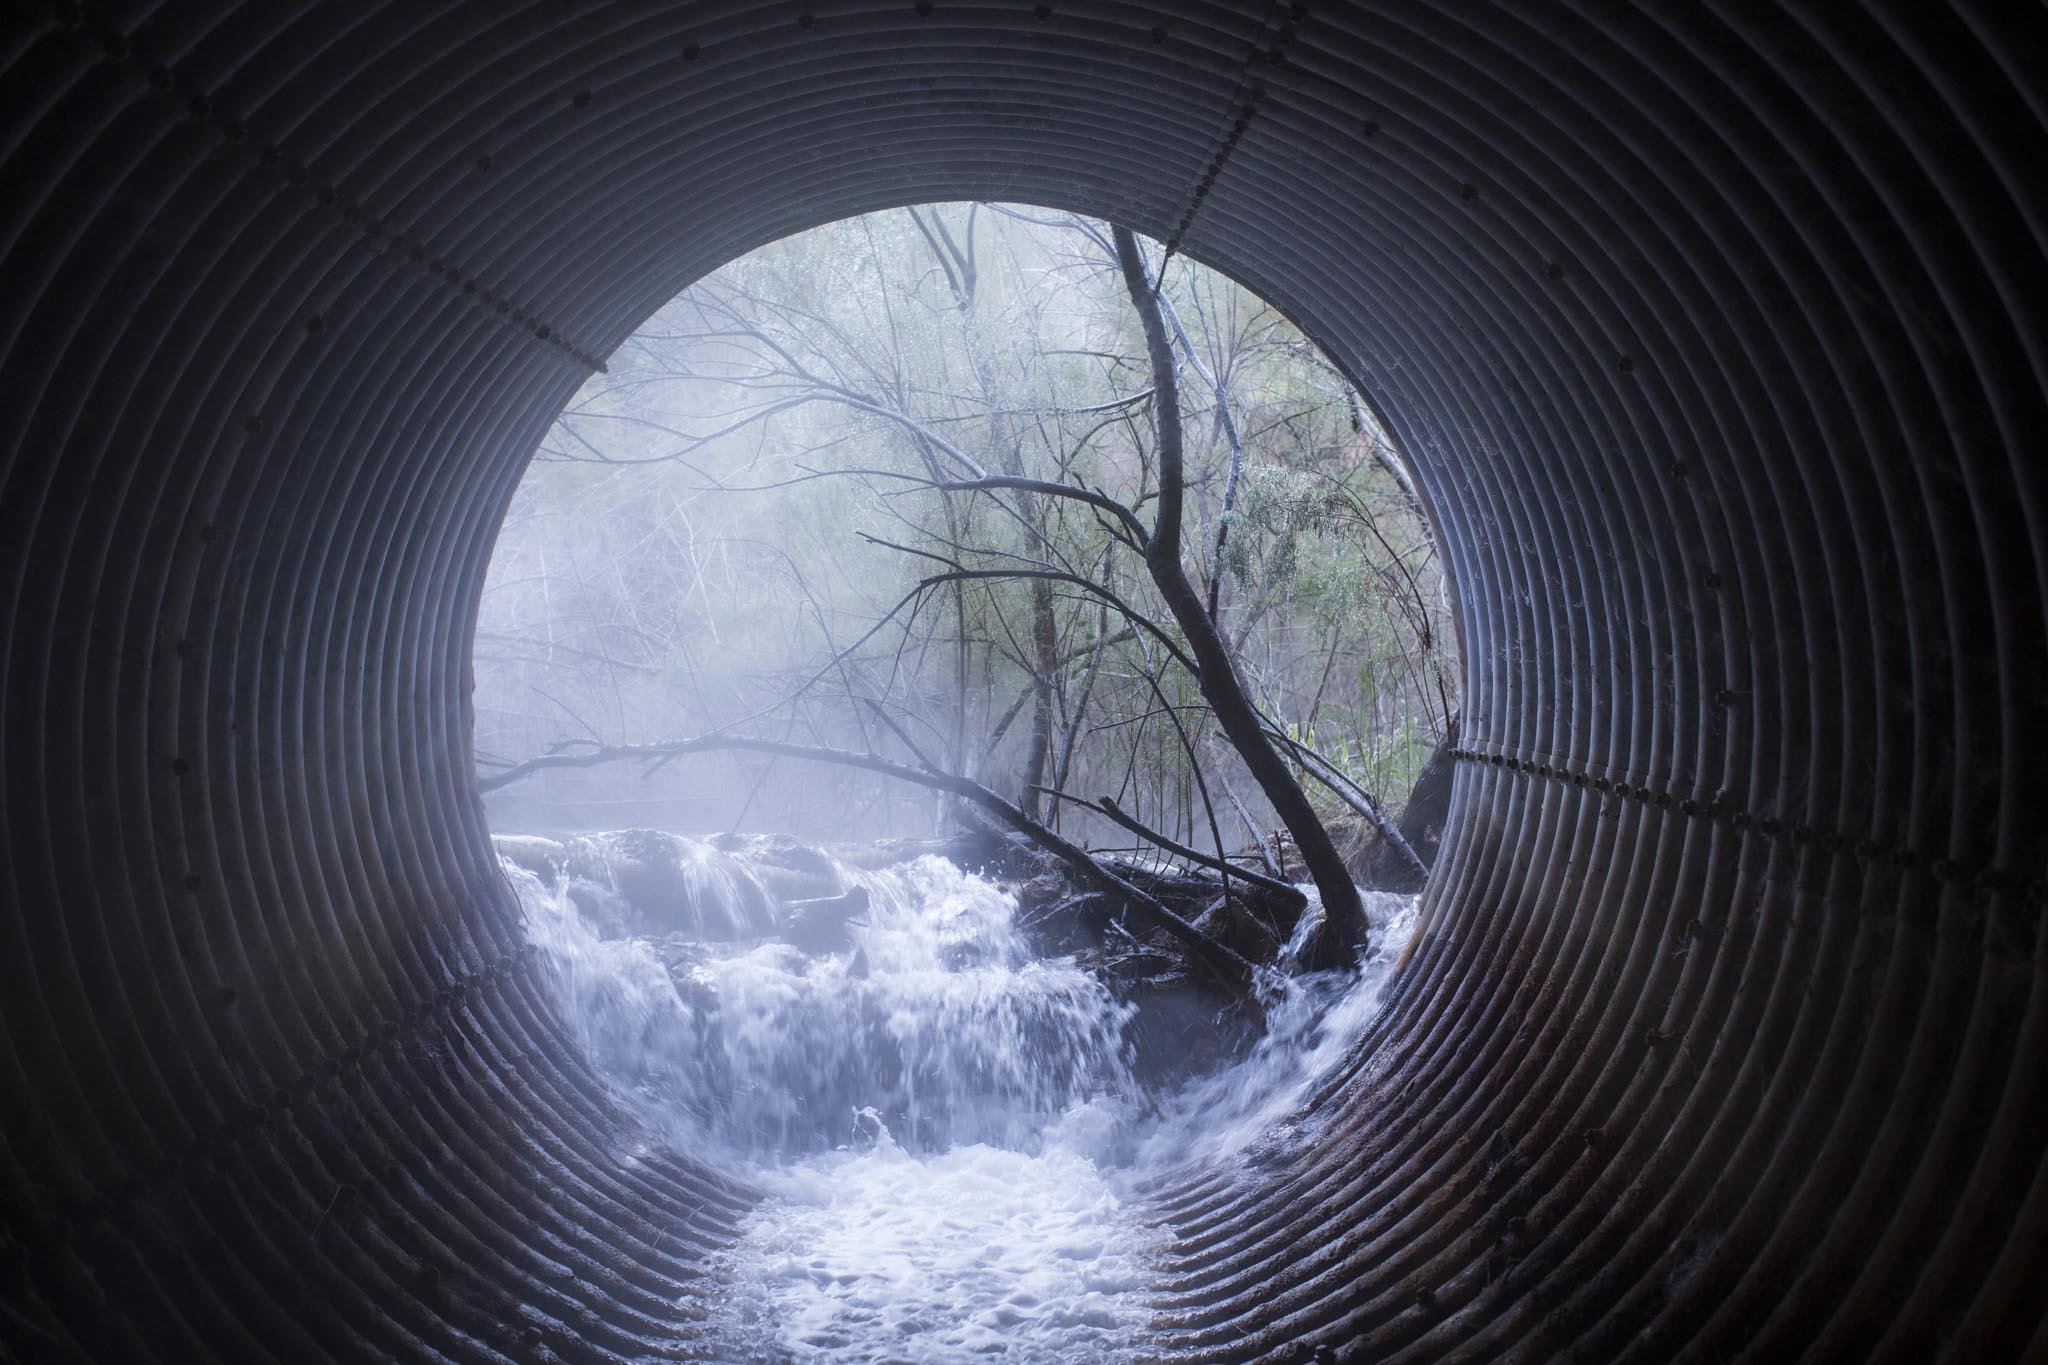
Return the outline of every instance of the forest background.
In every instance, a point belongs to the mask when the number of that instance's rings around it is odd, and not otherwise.
[[[783,240],[724,267],[653,316],[562,413],[513,499],[489,573],[474,650],[478,767],[487,781],[520,760],[732,732],[848,750],[910,752],[997,791],[1069,837],[1100,849],[1134,843],[1102,804],[1204,852],[1272,842],[1277,822],[1174,654],[1178,635],[1112,513],[1077,499],[1032,494],[1033,481],[1086,488],[1147,518],[1157,513],[1156,417],[1145,342],[1103,225],[1034,208],[941,204],[856,218]],[[1286,318],[1221,275],[1150,245],[1147,257],[1172,334],[1186,462],[1184,557],[1250,695],[1341,846],[1365,846],[1367,805],[1398,817],[1410,785],[1456,725],[1458,671],[1447,586],[1412,479],[1364,401]],[[778,831],[823,841],[937,833],[954,817],[948,797],[858,769],[722,751],[674,760],[539,770],[488,795],[494,829],[557,832],[645,825],[687,832]]]

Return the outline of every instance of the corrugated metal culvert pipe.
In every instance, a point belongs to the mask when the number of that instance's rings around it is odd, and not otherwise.
[[[2048,284],[2048,20],[2031,0],[1115,3],[1110,0],[248,0],[9,0],[0,10],[0,690],[5,781],[0,827],[0,1355],[141,1360],[662,1355],[694,1270],[745,1209],[747,1194],[685,1154],[640,1150],[552,1018],[488,850],[470,775],[467,639],[499,512],[546,423],[620,338],[694,277],[781,233],[886,205],[975,197],[1033,201],[1121,219],[1231,273],[1287,309],[1364,385],[1420,468],[1460,590],[1470,712],[1454,808],[1419,950],[1357,1060],[1319,1101],[1333,1120],[1323,1146],[1255,1184],[1213,1177],[1169,1196],[1183,1235],[1158,1345],[1224,1359],[2048,1359],[2048,995],[2042,795],[2048,764]]]

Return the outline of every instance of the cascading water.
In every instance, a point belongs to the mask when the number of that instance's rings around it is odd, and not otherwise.
[[[1239,1061],[1161,1092],[1134,1073],[1127,1032],[1134,1010],[1071,958],[1037,956],[1018,924],[1011,893],[934,855],[869,869],[781,840],[702,841],[641,831],[559,843],[504,838],[499,847],[565,1015],[604,1078],[656,1138],[696,1152],[714,1146],[765,1192],[737,1242],[714,1260],[710,1316],[678,1324],[685,1349],[718,1360],[1117,1360],[1135,1355],[1159,1236],[1136,1193],[1146,1179],[1181,1163],[1251,1159],[1268,1144],[1299,1139],[1284,1122],[1349,1050],[1373,1015],[1393,948],[1405,940],[1414,909],[1407,897],[1371,897],[1379,948],[1360,976],[1331,973],[1276,984],[1266,1031]]]

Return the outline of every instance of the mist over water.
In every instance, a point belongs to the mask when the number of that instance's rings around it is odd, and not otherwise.
[[[1037,958],[1016,922],[1016,901],[1004,888],[929,854],[876,870],[834,859],[806,874],[866,903],[839,941],[808,943],[781,864],[679,836],[673,838],[689,892],[670,932],[621,934],[609,869],[586,859],[548,881],[508,858],[504,863],[566,1019],[610,1087],[656,1137],[691,1152],[711,1151],[766,1193],[733,1245],[712,1258],[708,1316],[678,1322],[684,1345],[713,1359],[1112,1361],[1135,1358],[1148,1318],[1147,1294],[1168,1233],[1151,1221],[1139,1190],[1174,1167],[1243,1161],[1304,1138],[1289,1121],[1363,1034],[1414,913],[1410,897],[1369,897],[1377,947],[1362,971],[1274,979],[1268,1030],[1242,1057],[1162,1092],[1135,1074],[1126,1033],[1133,1010],[1070,958]]]

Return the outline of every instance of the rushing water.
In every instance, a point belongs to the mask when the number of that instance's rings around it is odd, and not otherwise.
[[[1283,983],[1269,1007],[1268,1030],[1243,1058],[1159,1095],[1134,1078],[1125,1031],[1133,1011],[1071,959],[1036,957],[1015,922],[1016,901],[1002,888],[933,855],[870,871],[810,851],[794,872],[786,848],[724,849],[678,836],[639,836],[670,841],[669,914],[658,924],[627,907],[603,844],[585,846],[544,880],[531,845],[505,862],[569,1023],[619,1098],[659,1136],[692,1151],[713,1147],[766,1192],[735,1244],[713,1258],[709,1316],[679,1326],[691,1348],[715,1359],[1117,1361],[1133,1357],[1147,1320],[1146,1291],[1162,1240],[1134,1192],[1147,1176],[1186,1162],[1217,1163],[1302,1136],[1288,1125],[1320,1078],[1341,1062],[1374,1014],[1390,955],[1406,937],[1414,910],[1407,898],[1373,897],[1378,949],[1359,975],[1328,973]],[[805,897],[853,918],[842,930],[805,927]]]

